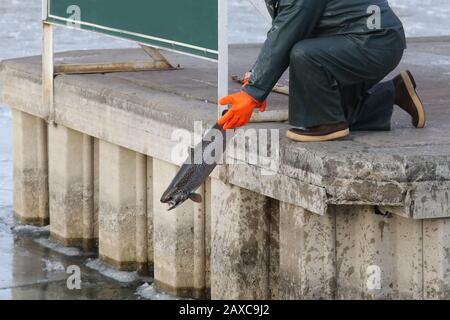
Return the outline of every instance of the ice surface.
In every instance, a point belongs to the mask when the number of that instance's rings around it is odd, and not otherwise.
[[[409,37],[432,36],[450,35],[450,0],[389,0],[390,5],[404,23],[406,35]],[[248,0],[229,0],[229,11],[229,39],[231,43],[252,42],[260,42],[264,41],[266,33],[270,28],[270,24],[251,5]]]
[[[43,270],[47,272],[65,272],[65,268],[63,264],[61,262],[57,261],[52,261],[48,259],[44,258],[42,260],[43,264],[44,262],[44,266]]]
[[[66,247],[55,242],[48,238],[39,238],[34,240],[37,243],[54,251],[64,255],[73,257],[74,256],[79,256],[84,255],[86,254],[79,249],[80,248],[70,247]]]
[[[450,35],[450,0],[389,0],[390,5],[399,16],[404,24],[406,33],[408,37],[431,36]]]
[[[134,293],[144,299],[155,300],[178,300],[180,299],[175,296],[160,292],[156,290],[153,284],[145,283],[144,284],[137,288],[136,293]]]
[[[95,270],[99,272],[103,275],[107,277],[123,283],[129,283],[137,281],[140,279],[136,272],[132,272],[120,271],[114,269],[108,266],[103,263],[98,259],[88,259],[85,265],[90,268]]]
[[[50,226],[38,227],[40,226],[24,225],[20,224],[11,227],[11,230],[15,233],[19,235],[22,235],[36,237],[45,235],[49,235],[50,231]]]

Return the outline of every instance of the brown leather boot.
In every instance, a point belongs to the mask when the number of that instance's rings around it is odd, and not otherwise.
[[[318,126],[309,128],[291,128],[287,133],[287,137],[292,140],[300,142],[315,142],[328,141],[340,139],[345,137],[349,135],[349,128],[347,123],[343,122],[342,123],[323,125]]]
[[[412,124],[417,128],[422,128],[425,126],[426,118],[425,112],[423,104],[416,91],[416,83],[410,71],[406,70],[401,72],[400,74],[393,79],[396,91],[395,96],[395,101],[394,103],[400,107],[408,113],[412,118]]]

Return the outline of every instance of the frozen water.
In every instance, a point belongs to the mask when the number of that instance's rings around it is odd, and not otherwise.
[[[155,289],[153,284],[145,283],[144,284],[137,288],[136,293],[134,293],[144,299],[155,300],[177,300],[180,299],[176,297],[165,293],[160,292]]]
[[[55,242],[48,238],[38,238],[33,241],[47,248],[64,255],[67,256],[71,257],[84,255],[85,253],[78,248],[72,247],[66,247],[59,244]]]
[[[22,236],[28,236],[32,237],[47,236],[50,234],[50,226],[43,226],[43,227],[28,225],[17,224],[17,225],[12,226],[11,229],[15,234]]]
[[[433,36],[450,35],[450,0],[389,0],[390,5],[399,16],[404,24],[407,37]],[[247,42],[260,42],[264,41],[266,33],[270,27],[270,23],[250,5],[248,0],[231,0],[229,3],[230,8],[229,35],[230,42],[234,43]]]
[[[103,275],[114,280],[125,283],[129,283],[137,281],[140,279],[136,272],[132,272],[120,271],[114,269],[107,266],[97,259],[87,259],[86,266],[99,272]]]
[[[44,258],[42,260],[43,264],[44,262],[44,266],[43,270],[47,272],[65,272],[65,268],[63,264],[61,262],[57,261],[52,261],[48,259]]]
[[[391,6],[399,16],[404,24],[406,33],[408,37],[429,36],[433,36],[450,35],[450,0],[389,0]]]

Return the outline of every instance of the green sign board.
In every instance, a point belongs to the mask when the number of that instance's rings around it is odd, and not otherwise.
[[[218,60],[218,1],[212,0],[117,0],[47,0],[47,6],[46,21],[50,23],[78,27],[139,42],[147,45],[193,55],[214,60]]]

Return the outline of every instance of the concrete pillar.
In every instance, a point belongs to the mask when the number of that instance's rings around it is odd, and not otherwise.
[[[145,156],[132,151],[100,140],[99,155],[100,165],[99,182],[99,255],[103,261],[121,270],[138,270],[142,272],[146,269],[147,235],[147,199],[147,160]]]
[[[193,252],[193,278],[194,298],[201,298],[205,297],[206,279],[206,218],[205,201],[201,203],[193,203],[194,212],[193,217]],[[205,197],[205,187],[202,186],[196,191]]]
[[[94,138],[94,237],[96,240],[96,245],[98,248],[99,228],[98,218],[99,208],[99,150],[100,140],[96,138]]]
[[[212,179],[208,178],[205,183],[204,190],[204,201],[205,209],[204,207],[205,233],[204,238],[205,238],[204,242],[205,250],[205,298],[211,298],[211,223],[212,201]]]
[[[270,218],[268,200],[262,195],[213,179],[212,184],[212,192],[213,196],[211,218],[212,233],[211,246],[211,299],[268,299],[270,295],[269,264]]]
[[[87,250],[91,250],[94,246],[95,242],[94,187],[94,138],[60,125],[56,126],[52,125],[49,128],[49,174],[50,206],[51,234],[52,238],[68,246],[78,246],[83,247]]]
[[[423,234],[424,232],[423,246],[424,298],[427,299],[441,299],[450,300],[450,219],[431,219],[423,221]]]
[[[147,232],[146,240],[147,260],[147,267],[149,272],[153,273],[154,261],[153,236],[153,214],[154,210],[153,199],[154,195],[153,186],[153,158],[147,156],[147,200],[146,202],[147,206],[146,210],[147,214],[146,224]]]
[[[13,210],[16,217],[23,222],[28,224],[47,225],[49,221],[48,198],[48,165],[47,142],[47,125],[45,121],[41,119],[20,111],[12,109],[13,131],[13,177],[14,181],[13,200]]]
[[[335,217],[333,213],[322,216],[312,213],[300,207],[280,202],[280,229],[279,233],[280,241],[280,272],[280,299],[333,299],[336,291],[335,248]]]
[[[422,299],[422,289],[423,276],[422,271],[422,221],[405,218],[395,215],[380,215],[374,206],[337,206],[330,209],[335,211],[336,219],[337,290],[337,298],[348,299]]]
[[[138,153],[135,154],[136,160],[135,179],[136,183],[135,192],[135,200],[136,206],[135,210],[136,218],[136,257],[137,269],[139,273],[144,274],[148,271],[148,256],[147,245],[148,245],[147,222],[147,160],[146,156]]]
[[[153,182],[154,196],[153,201],[154,213],[153,220],[154,238],[153,242],[154,250],[154,277],[156,286],[163,291],[181,296],[202,296],[205,288],[198,287],[206,284],[205,275],[200,273],[206,272],[203,264],[206,260],[204,249],[206,245],[203,239],[206,226],[204,220],[204,203],[194,205],[192,201],[188,200],[183,204],[171,211],[167,211],[167,205],[160,203],[160,197],[178,171],[179,167],[160,160],[153,159]],[[194,210],[195,214],[195,220],[199,225],[194,224]]]
[[[280,276],[280,202],[276,200],[272,199],[268,199],[269,203],[267,207],[270,214],[269,233],[269,292],[270,290],[269,299],[274,300],[281,299]]]

